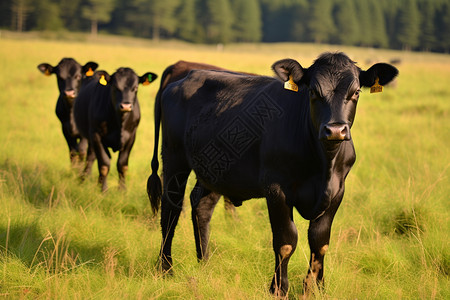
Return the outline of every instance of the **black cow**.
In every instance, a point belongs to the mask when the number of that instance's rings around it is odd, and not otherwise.
[[[155,73],[148,72],[139,77],[131,68],[120,68],[110,76],[104,71],[95,75],[101,80],[93,80],[81,90],[74,107],[74,118],[81,135],[89,140],[88,154],[84,174],[89,174],[93,163],[96,157],[98,161],[99,176],[98,180],[102,187],[102,192],[107,190],[107,174],[109,173],[111,156],[108,147],[115,152],[119,151],[117,166],[119,174],[119,183],[121,188],[125,188],[125,178],[128,167],[129,155],[135,140],[137,128],[140,120],[140,109],[137,94],[139,84],[147,85],[158,77]]]
[[[320,284],[323,279],[323,258],[328,247],[332,220],[343,197],[345,179],[355,160],[355,153],[349,129],[353,124],[361,86],[385,85],[399,73],[395,67],[382,63],[374,65],[365,72],[343,53],[324,53],[308,68],[303,68],[296,60],[286,59],[274,63],[272,67],[279,79],[262,76],[251,76],[221,71],[192,71],[187,77],[168,86],[161,99],[161,118],[155,118],[155,127],[162,123],[163,191],[161,203],[162,242],[160,256],[162,269],[169,272],[172,267],[171,244],[181,209],[187,177],[190,171],[194,170],[199,181],[190,196],[193,214],[194,231],[198,258],[207,258],[209,222],[219,194],[227,195],[237,206],[246,199],[266,197],[273,236],[273,247],[275,254],[275,273],[270,288],[272,293],[285,294],[288,290],[287,265],[297,245],[297,230],[293,220],[293,206],[306,219],[310,220],[308,236],[311,251],[309,272],[304,282],[304,292],[308,292],[315,280]],[[152,209],[157,210],[160,204],[160,195],[149,193]],[[149,187],[160,185],[159,177],[152,174],[149,179]],[[155,148],[159,144],[155,138]]]
[[[58,87],[60,93],[56,105],[56,114],[62,125],[63,134],[69,147],[71,163],[73,167],[77,162],[83,162],[86,155],[87,141],[81,139],[72,119],[72,110],[74,101],[77,96],[82,85],[85,85],[91,78],[98,66],[98,64],[94,62],[89,62],[82,66],[72,58],[63,58],[55,67],[47,63],[42,63],[38,65],[38,69],[48,77],[52,74],[56,74]]]
[[[226,69],[216,66],[204,63],[192,62],[181,60],[167,67],[164,71],[161,77],[159,89],[155,98],[155,118],[160,118],[160,107],[159,103],[161,100],[162,94],[166,87],[171,83],[179,80],[185,77],[190,71],[195,70],[220,70],[227,71]],[[157,177],[157,171],[159,167],[158,154],[159,149],[155,146],[153,158],[151,163],[152,169]],[[235,207],[227,197],[224,197],[225,206],[226,210],[230,211],[235,216]],[[161,193],[161,186],[155,187],[154,185],[150,190],[150,186],[148,186],[147,191],[149,193],[155,193],[155,197]],[[159,126],[155,128],[155,139],[159,139]]]

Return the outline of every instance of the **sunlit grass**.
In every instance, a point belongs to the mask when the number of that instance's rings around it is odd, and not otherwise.
[[[56,65],[62,57],[74,57],[81,63],[93,60],[110,73],[120,66],[131,66],[138,74],[150,71],[161,74],[165,67],[181,59],[216,64],[230,69],[271,75],[270,64],[281,58],[294,57],[306,68],[321,51],[345,51],[364,68],[370,67],[369,62],[401,58],[400,76],[395,87],[385,87],[383,94],[371,94],[365,89],[359,101],[356,120],[352,132],[357,154],[357,161],[347,180],[345,197],[333,224],[330,248],[325,260],[325,291],[317,291],[317,298],[348,299],[445,299],[450,296],[448,276],[450,272],[449,227],[450,125],[448,121],[450,106],[447,80],[450,76],[450,59],[448,55],[425,54],[319,45],[278,44],[272,45],[226,45],[221,52],[214,46],[197,46],[178,42],[156,43],[141,40],[104,37],[94,41],[80,35],[69,42],[35,39],[0,39],[0,102],[2,114],[0,123],[0,296],[8,298],[172,298],[271,299],[268,288],[273,272],[272,238],[265,200],[258,199],[247,202],[237,210],[237,220],[226,213],[221,199],[211,222],[211,260],[199,264],[196,259],[189,201],[186,201],[175,235],[173,249],[175,275],[163,278],[155,266],[161,241],[159,218],[152,218],[145,189],[153,150],[153,104],[159,81],[139,89],[142,118],[131,159],[126,192],[119,192],[115,167],[117,153],[113,154],[108,193],[101,194],[96,183],[97,170],[83,183],[78,182],[77,171],[70,168],[68,150],[54,111],[57,97],[56,78],[43,76],[36,67],[39,63],[46,62]],[[295,213],[299,236],[298,247],[290,262],[289,271],[292,299],[300,296],[309,258],[306,232],[308,223]]]

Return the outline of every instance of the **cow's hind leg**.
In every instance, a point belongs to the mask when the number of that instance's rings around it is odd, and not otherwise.
[[[238,217],[235,206],[234,205],[228,197],[224,196],[224,203],[225,211],[230,214],[233,218],[237,219]]]
[[[182,209],[185,190],[190,171],[187,167],[184,171],[179,172],[173,171],[166,167],[163,174],[164,178],[163,183],[164,184],[163,193],[161,201],[161,218],[162,238],[162,242],[160,254],[160,260],[162,271],[167,272],[171,271],[173,264],[171,250],[174,233]],[[176,162],[171,160],[171,165],[177,166]]]
[[[208,247],[210,222],[214,209],[220,197],[220,195],[209,190],[203,187],[197,182],[190,196],[192,211],[192,219],[196,246],[197,258],[200,260],[207,260],[209,256],[209,251]]]
[[[278,185],[274,185],[269,188],[267,196],[267,202],[270,220],[273,236],[273,247],[275,254],[275,273],[270,287],[270,291],[277,296],[283,296],[287,294],[289,285],[287,271],[289,260],[296,248],[298,238],[297,229],[293,221],[292,208],[287,205],[285,201],[285,196]]]
[[[308,238],[310,249],[310,263],[308,273],[304,281],[304,294],[306,295],[310,294],[314,286],[321,288],[323,287],[324,257],[329,245],[331,226],[336,212],[342,199],[343,191],[332,201],[330,206],[322,216],[314,220],[310,221],[308,232]]]

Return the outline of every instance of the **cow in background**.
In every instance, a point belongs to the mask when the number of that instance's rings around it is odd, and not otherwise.
[[[81,86],[85,85],[92,77],[98,66],[96,62],[89,62],[82,66],[74,58],[63,58],[55,67],[47,63],[42,63],[38,65],[38,69],[46,76],[56,75],[59,92],[55,112],[62,125],[63,134],[69,148],[70,160],[73,167],[79,162],[83,162],[85,158],[87,149],[87,141],[81,138],[75,126],[72,117],[72,111],[74,102],[80,90]]]
[[[201,189],[193,190],[190,196],[193,209],[200,207],[196,216],[192,218],[198,257],[202,259],[208,259],[209,222],[220,194],[228,196],[235,205],[252,198],[266,197],[273,237],[273,249],[275,256],[275,270],[270,289],[275,295],[285,295],[288,291],[288,263],[297,246],[297,229],[293,221],[293,207],[306,219],[310,220],[308,238],[311,253],[308,271],[304,284],[304,293],[308,293],[315,284],[323,285],[324,257],[328,248],[332,222],[344,195],[345,180],[356,158],[350,130],[354,123],[361,87],[371,87],[371,91],[378,92],[398,75],[398,70],[389,64],[381,63],[373,65],[366,71],[362,70],[343,53],[324,53],[308,68],[304,68],[294,59],[285,59],[275,62],[272,67],[278,78],[245,75],[221,71],[194,70],[183,79],[168,85],[158,103],[161,117],[155,119],[155,128],[162,126],[163,194],[149,193],[150,201],[154,212],[161,206],[162,240],[160,254],[161,267],[165,271],[171,271],[173,265],[171,251],[173,237],[181,210],[187,177],[191,170],[195,171]],[[154,169],[148,183],[150,191],[161,184],[160,179]],[[155,147],[159,146],[155,134]]]
[[[103,71],[98,71],[94,76],[100,80],[93,80],[81,89],[73,110],[75,123],[82,137],[86,138],[89,142],[86,164],[83,176],[89,174],[96,157],[98,161],[99,176],[98,181],[103,191],[107,191],[107,176],[109,172],[111,156],[108,148],[111,148],[114,152],[119,151],[117,166],[120,188],[125,188],[125,179],[128,168],[129,155],[135,141],[137,128],[141,117],[137,94],[139,84],[148,85],[157,78],[156,74],[148,72],[139,77],[132,69],[121,67],[111,76]]]

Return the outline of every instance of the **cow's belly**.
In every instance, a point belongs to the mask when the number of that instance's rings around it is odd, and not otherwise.
[[[191,167],[195,172],[198,179],[207,187],[212,190],[227,196],[237,202],[257,197],[262,197],[262,188],[259,181],[259,164],[259,151],[256,143],[244,151],[240,152],[233,148],[230,144],[226,144],[223,139],[219,136],[211,134],[204,137],[191,137],[186,150],[189,163]]]

